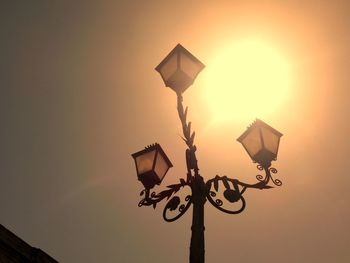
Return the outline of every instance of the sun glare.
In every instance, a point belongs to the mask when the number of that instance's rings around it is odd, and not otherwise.
[[[286,58],[269,44],[263,41],[255,39],[235,40],[232,44],[222,49],[209,61],[203,77],[204,85],[204,98],[207,102],[211,112],[213,121],[222,121],[229,120],[248,121],[258,117],[263,118],[279,110],[288,97],[291,84],[291,77],[290,66]]]

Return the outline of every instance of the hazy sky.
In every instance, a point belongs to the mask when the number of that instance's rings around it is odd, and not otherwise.
[[[190,212],[174,223],[165,223],[162,218],[162,208],[137,207],[141,185],[137,180],[133,161],[130,154],[152,143],[159,141],[174,164],[163,184],[176,182],[185,175],[184,144],[180,138],[181,129],[176,110],[176,95],[165,87],[154,68],[177,43],[181,43],[209,67],[211,61],[227,44],[243,37],[264,39],[288,58],[293,69],[293,80],[288,98],[275,112],[261,116],[258,107],[255,115],[283,133],[278,160],[274,165],[279,171],[278,177],[283,181],[283,186],[269,191],[246,191],[247,210],[239,215],[223,214],[207,203],[205,212],[206,262],[318,262],[350,262],[350,191],[350,179],[348,170],[350,143],[350,88],[350,5],[345,1],[87,1],[28,1],[2,0],[0,4],[0,185],[0,223],[32,245],[41,248],[60,262],[164,262],[175,263],[188,261],[191,220]],[[238,178],[243,181],[254,182],[257,171],[242,147],[235,140],[253,119],[234,120],[212,124],[206,100],[202,97],[206,68],[184,95],[197,137],[198,157],[202,175],[206,180],[218,174]],[[265,98],[267,106],[276,97]]]

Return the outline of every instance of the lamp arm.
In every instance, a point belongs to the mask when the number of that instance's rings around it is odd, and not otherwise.
[[[181,188],[185,186],[189,186],[189,184],[185,180],[181,178],[180,183],[176,184],[168,185],[167,188],[169,188],[158,193],[154,192],[150,192],[150,189],[143,189],[140,194],[140,196],[144,196],[144,197],[138,204],[139,207],[144,206],[153,206],[153,208],[156,208],[157,204],[163,200],[164,199],[168,200],[171,196],[178,192]]]
[[[209,202],[216,208],[221,211],[230,214],[236,214],[240,213],[245,209],[246,205],[245,199],[242,194],[245,191],[246,187],[245,187],[240,191],[238,187],[238,180],[231,179],[226,176],[220,176],[216,175],[213,179],[208,180],[206,183],[206,197]],[[232,208],[227,208],[224,201],[217,197],[217,193],[219,193],[221,189],[219,189],[221,184],[225,188],[222,192],[226,200],[232,203],[240,203],[239,205]],[[233,186],[233,190],[231,188],[230,182]]]
[[[208,180],[206,184],[207,192],[206,196],[209,202],[216,208],[226,213],[233,214],[237,214],[243,211],[246,205],[245,200],[243,197],[243,193],[249,188],[258,189],[269,189],[274,187],[267,184],[271,181],[275,186],[281,186],[282,184],[281,180],[273,178],[271,174],[277,174],[277,169],[260,165],[258,165],[256,169],[265,171],[265,176],[260,175],[260,174],[256,176],[258,183],[250,184],[242,182],[237,179],[232,179],[225,176],[220,176],[216,175],[213,179]],[[224,190],[222,192],[224,197],[228,202],[232,203],[241,202],[240,207],[231,209],[224,208],[224,201],[216,196],[219,191],[220,185],[224,186]]]
[[[191,195],[187,195],[184,200],[186,201],[182,203],[180,197],[175,195],[181,188],[187,186],[191,186],[184,179],[180,179],[180,183],[167,186],[168,189],[163,191],[159,193],[153,192],[150,193],[150,189],[145,189],[141,191],[140,195],[145,197],[138,204],[139,207],[144,206],[153,206],[153,208],[156,208],[157,204],[163,200],[168,200],[166,205],[163,211],[163,219],[168,222],[174,221],[181,217],[188,209],[192,203],[192,199]],[[178,214],[169,216],[167,212],[176,210],[178,208]],[[174,196],[173,197],[169,200],[169,197]]]

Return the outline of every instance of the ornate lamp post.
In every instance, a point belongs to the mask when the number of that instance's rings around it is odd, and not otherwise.
[[[280,138],[282,134],[265,123],[258,119],[237,139],[243,146],[253,161],[258,164],[257,169],[265,172],[265,175],[256,175],[257,182],[252,184],[245,183],[225,176],[217,176],[205,182],[199,171],[196,155],[197,148],[194,144],[195,132],[191,132],[191,122],[187,122],[188,107],[184,111],[182,94],[194,81],[196,77],[205,66],[179,43],[156,68],[161,75],[166,86],[174,90],[177,95],[177,108],[183,131],[183,138],[187,146],[185,153],[186,158],[187,174],[186,178],[181,178],[179,183],[167,186],[167,189],[158,193],[151,191],[155,184],[159,185],[172,164],[158,143],[131,155],[135,161],[138,178],[143,184],[145,188],[141,193],[143,199],[139,202],[138,206],[151,206],[155,208],[160,201],[171,198],[164,207],[163,214],[164,221],[171,222],[177,220],[193,205],[192,231],[190,247],[190,263],[204,263],[204,206],[207,200],[216,208],[225,213],[234,214],[242,213],[246,206],[246,202],[242,194],[248,189],[267,189],[272,188],[271,183],[279,187],[283,183],[278,179],[274,179],[272,175],[277,173],[276,169],[271,166],[271,161],[276,160],[277,156]],[[175,194],[182,188],[188,186],[192,192],[182,200]]]

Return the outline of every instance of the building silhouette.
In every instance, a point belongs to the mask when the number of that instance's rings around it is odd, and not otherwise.
[[[0,263],[59,263],[57,261],[40,249],[31,246],[0,224]]]

